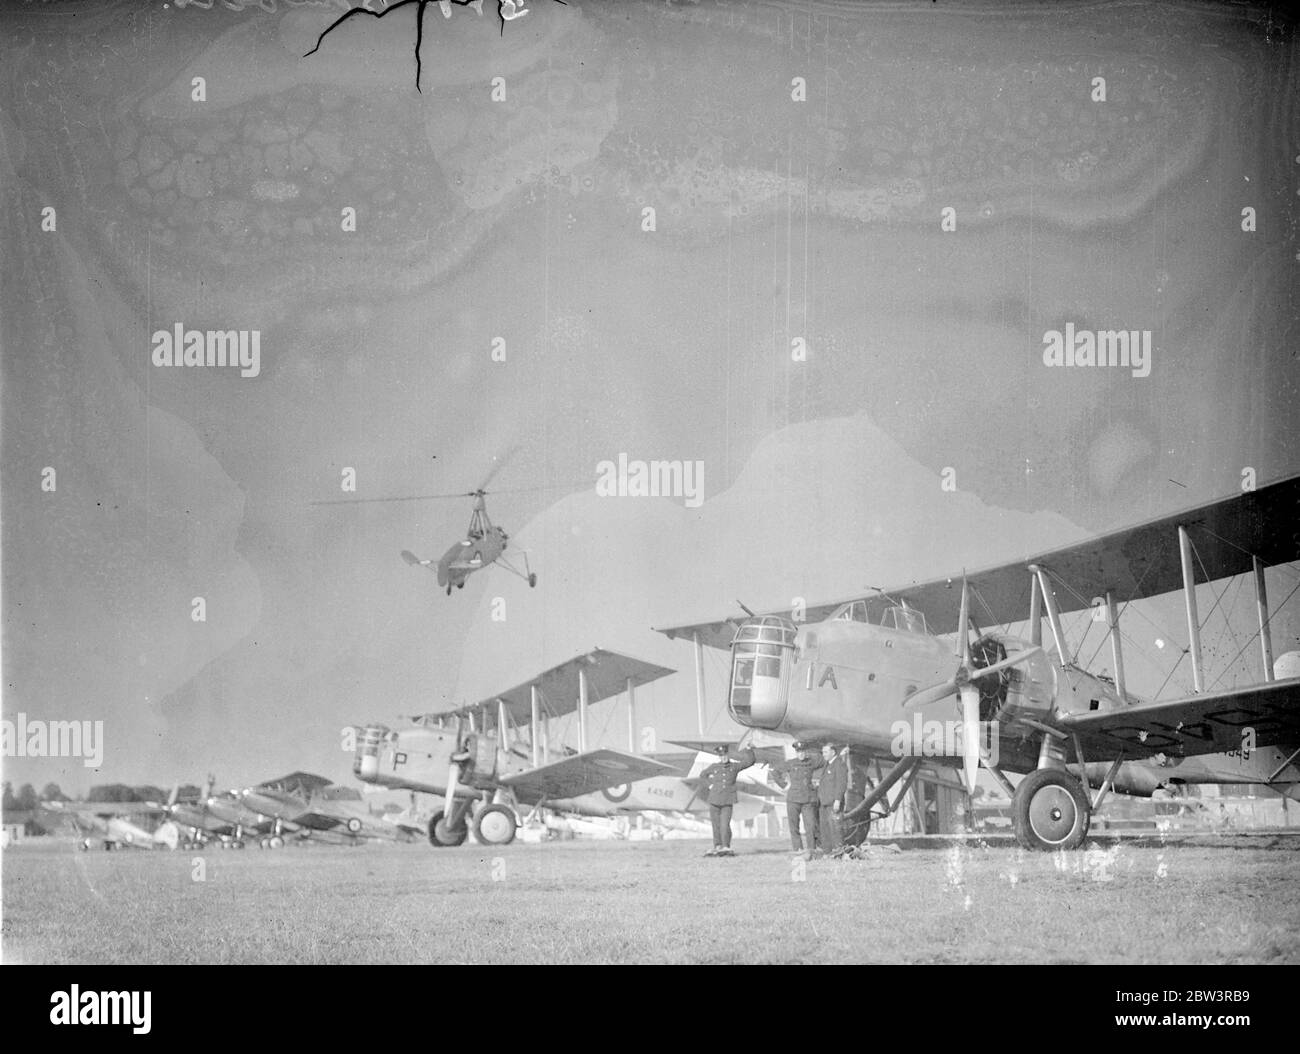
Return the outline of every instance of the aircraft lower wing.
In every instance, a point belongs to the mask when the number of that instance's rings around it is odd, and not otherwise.
[[[1122,749],[1129,758],[1159,753],[1184,756],[1240,750],[1248,729],[1253,731],[1255,748],[1284,744],[1300,744],[1300,677],[1164,701],[1149,702],[1126,708],[1064,716],[1059,722],[1065,731],[1078,733],[1086,754],[1113,757]]]
[[[575,755],[502,779],[503,784],[513,789],[520,800],[532,804],[547,800],[573,798],[655,776],[678,774],[672,766],[646,758],[607,749],[600,749]]]

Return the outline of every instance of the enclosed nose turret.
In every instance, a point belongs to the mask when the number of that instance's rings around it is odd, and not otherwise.
[[[382,743],[390,730],[385,726],[376,724],[367,726],[360,732],[355,752],[353,770],[358,779],[368,782],[373,782],[379,774],[379,755]]]
[[[789,692],[790,672],[793,665],[797,627],[793,621],[779,616],[763,616],[748,620],[741,625],[732,643],[732,669],[729,698],[729,712],[737,722],[747,726],[776,729],[785,718]]]

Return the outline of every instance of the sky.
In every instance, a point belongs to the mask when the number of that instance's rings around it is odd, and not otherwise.
[[[1238,492],[1246,468],[1262,483],[1300,471],[1296,425],[1297,94],[1294,32],[1257,8],[1201,4],[905,5],[540,2],[501,28],[491,10],[426,8],[417,88],[414,7],[348,20],[304,57],[342,8],[268,3],[69,4],[14,7],[0,28],[0,494],[5,718],[104,721],[105,759],[5,758],[4,779],[84,791],[92,782],[245,784],[299,768],[349,780],[343,727],[475,702],[596,645],[683,670],[638,693],[639,718],[662,740],[696,732],[692,650],[651,628],[849,594],[991,564]],[[314,500],[469,492],[494,470],[487,509],[540,576],[536,590],[494,567],[449,597],[400,551],[436,558],[465,531],[469,499],[320,507]],[[620,458],[699,463],[703,499],[598,496],[598,464]],[[1150,370],[1044,364],[1045,333],[1149,330]],[[155,333],[186,329],[258,332],[259,369],[154,364]],[[724,656],[707,656],[710,732],[739,733],[721,711]],[[1141,639],[1179,641],[1177,600],[1153,603]],[[1236,585],[1215,614],[1245,639],[1253,616]],[[612,704],[592,716],[602,741],[623,744],[624,720]],[[1270,596],[1281,602],[1297,584],[1292,567],[1270,573]],[[1279,653],[1298,635],[1293,601],[1275,628]],[[1154,691],[1166,677],[1158,658],[1142,676]]]

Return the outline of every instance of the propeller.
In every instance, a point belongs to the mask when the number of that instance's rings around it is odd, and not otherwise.
[[[951,679],[916,691],[904,701],[903,706],[908,709],[927,706],[955,694],[959,696],[962,719],[963,743],[963,774],[968,792],[973,792],[977,780],[979,764],[979,687],[973,683],[977,679],[998,673],[1012,666],[1022,663],[1043,650],[1039,645],[1016,653],[988,666],[971,667],[969,628],[969,588],[967,580],[963,574],[959,619],[959,665]]]
[[[443,810],[443,822],[448,832],[452,832],[452,819],[454,815],[455,795],[462,771],[462,765],[460,759],[463,755],[465,741],[462,732],[462,718],[457,716],[456,746],[449,763]]]

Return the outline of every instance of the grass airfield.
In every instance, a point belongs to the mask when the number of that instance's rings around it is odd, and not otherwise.
[[[738,840],[733,859],[705,859],[703,841],[518,843],[491,851],[474,845],[436,850],[424,844],[231,850],[79,852],[68,840],[29,842],[3,852],[3,956],[5,963],[667,963],[998,962],[1300,963],[1300,838],[1224,838],[1211,845],[1100,843],[1069,854],[1029,854],[1016,848],[955,845],[894,851],[874,843],[868,859],[801,861],[776,841]]]

